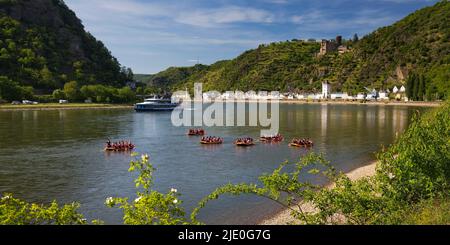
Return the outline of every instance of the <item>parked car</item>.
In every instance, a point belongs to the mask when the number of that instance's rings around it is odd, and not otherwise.
[[[22,104],[28,105],[32,105],[33,103],[33,102],[28,100],[24,100],[23,99]]]
[[[10,104],[13,105],[20,105],[23,103],[19,101],[14,101]]]
[[[70,103],[66,100],[59,100],[59,104],[65,104]]]

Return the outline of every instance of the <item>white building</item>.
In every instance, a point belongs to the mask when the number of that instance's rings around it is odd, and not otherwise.
[[[180,92],[175,93],[172,95],[172,99],[185,100],[186,100],[186,101],[191,99],[190,95],[187,89],[186,89],[184,93]],[[203,95],[202,96],[203,98]]]
[[[238,100],[245,100],[246,98],[245,93],[241,91],[235,91],[234,96],[235,99]]]
[[[295,97],[300,100],[303,100],[308,99],[306,98],[308,97],[303,94],[296,94]]]
[[[377,98],[373,95],[375,94],[369,94],[366,96],[366,100],[367,100],[371,101],[376,99]]]
[[[356,98],[358,100],[362,100],[366,99],[366,95],[363,93],[359,93]]]
[[[348,93],[332,93],[331,95],[331,99],[334,100],[347,100],[349,96],[348,97]]]
[[[245,98],[248,100],[257,100],[258,98],[257,93],[254,91],[249,91],[245,93]]]
[[[357,97],[348,95],[347,98],[347,100],[353,101],[357,99]]]
[[[326,99],[330,98],[331,89],[331,85],[327,82],[323,82],[322,85],[322,99]]]
[[[278,92],[273,91],[275,92],[270,92],[268,95],[268,99],[273,100],[280,100],[285,99],[285,96],[283,95]]]
[[[225,100],[231,100],[235,98],[235,93],[232,91],[228,91],[224,93],[221,98]]]
[[[218,92],[211,91],[209,92],[203,93],[203,100],[209,102],[221,97],[221,94]]]
[[[399,90],[397,86],[396,85],[393,89],[393,93],[396,94],[400,91]]]
[[[382,100],[389,100],[389,94],[388,92],[380,91],[379,94],[379,99]]]

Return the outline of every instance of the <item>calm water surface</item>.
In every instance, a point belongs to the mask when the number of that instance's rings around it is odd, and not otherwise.
[[[107,208],[102,204],[107,197],[115,196],[135,198],[134,175],[127,172],[131,157],[127,154],[109,154],[102,151],[103,145],[107,138],[114,140],[129,139],[137,144],[137,152],[149,154],[156,169],[156,189],[166,192],[171,188],[177,188],[183,195],[184,205],[188,214],[198,201],[219,186],[228,183],[257,182],[257,176],[270,172],[285,160],[297,161],[307,150],[288,148],[287,142],[277,145],[260,145],[250,148],[237,148],[231,144],[236,137],[251,136],[258,139],[260,129],[248,127],[224,127],[206,128],[209,135],[224,136],[226,144],[217,146],[201,146],[197,139],[185,136],[187,128],[172,127],[170,113],[135,113],[131,110],[100,110],[9,111],[0,113],[0,193],[9,192],[28,201],[45,203],[55,200],[64,203],[76,201],[82,203],[81,211],[90,219],[102,219],[108,224],[121,224],[121,211]],[[280,131],[289,139],[295,137],[311,137],[316,143],[315,151],[324,153],[339,170],[348,171],[364,165],[375,158],[374,154],[383,145],[390,145],[397,135],[406,129],[414,112],[423,108],[395,106],[355,105],[295,105],[281,104],[280,109]],[[227,197],[213,203],[201,213],[201,220],[210,224],[251,224],[264,217],[278,211],[279,207],[260,198],[247,196],[243,197]]]

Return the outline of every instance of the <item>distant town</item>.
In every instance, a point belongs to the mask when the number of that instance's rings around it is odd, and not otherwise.
[[[406,90],[405,86],[398,87],[396,86],[389,90],[384,91],[382,90],[377,91],[376,89],[371,90],[367,88],[365,92],[361,92],[354,96],[350,95],[345,92],[333,93],[331,84],[327,82],[322,82],[322,93],[290,93],[260,92],[250,91],[246,92],[236,91],[228,91],[224,93],[213,91],[206,92],[202,94],[202,99],[207,102],[217,100],[260,100],[264,99],[271,100],[293,100],[316,101],[328,100],[337,101],[389,101],[391,100],[408,102],[409,100],[406,96]],[[186,98],[190,95],[186,92],[186,96],[176,96],[180,98]]]

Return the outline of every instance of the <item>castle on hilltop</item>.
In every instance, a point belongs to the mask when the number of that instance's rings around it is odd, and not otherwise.
[[[348,47],[345,44],[344,46],[342,40],[343,42],[342,36],[337,36],[335,40],[329,40],[323,39],[321,43],[321,46],[319,54],[321,56],[325,55],[328,53],[335,52],[337,51],[341,54],[345,53],[349,51]]]

